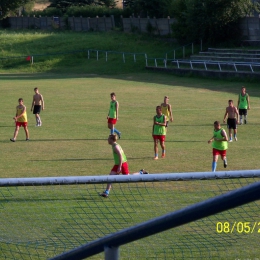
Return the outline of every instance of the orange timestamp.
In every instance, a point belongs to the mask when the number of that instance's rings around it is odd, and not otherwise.
[[[241,234],[243,233],[247,234],[258,233],[260,236],[260,220],[259,222],[255,221],[252,222],[238,221],[233,222],[233,223],[227,221],[225,222],[217,222],[216,225],[216,232],[221,234],[222,233],[228,234],[231,233],[237,233]]]

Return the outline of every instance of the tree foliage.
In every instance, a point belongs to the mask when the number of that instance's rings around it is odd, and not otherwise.
[[[169,8],[173,0],[124,0],[124,6],[130,8],[135,15],[138,15],[142,17],[148,17],[146,16],[161,18],[166,17],[170,15],[169,10]]]
[[[111,7],[115,7],[117,1],[115,0],[53,0],[50,2],[52,2],[50,6],[48,7],[53,7],[64,10],[67,8],[74,6],[82,7],[85,6],[98,6]]]
[[[33,0],[1,0],[0,3],[0,9],[1,13],[0,17],[3,18],[7,16],[11,13],[15,12],[16,10],[22,6],[26,6],[27,4],[32,3],[35,1]]]
[[[200,40],[213,44],[230,41],[239,40],[241,36],[239,26],[239,19],[253,11],[258,9],[258,4],[254,4],[251,0],[174,0],[172,4],[172,9],[177,22],[173,26],[174,35],[178,40],[180,42],[192,42]]]

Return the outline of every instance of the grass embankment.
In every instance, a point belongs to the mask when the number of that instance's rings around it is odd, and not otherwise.
[[[155,38],[148,35],[128,34],[124,34],[120,32],[109,32],[105,33],[93,32],[84,33],[68,32],[45,32],[37,31],[33,32],[29,31],[18,32],[8,31],[0,31],[1,40],[0,45],[1,52],[0,57],[0,72],[8,71],[9,72],[26,72],[33,73],[38,72],[91,73],[104,74],[115,73],[140,72],[145,70],[145,52],[149,58],[164,58],[166,53],[170,51],[173,56],[172,50],[179,47],[179,46],[164,39]],[[30,66],[30,62],[25,60],[26,56],[34,56],[34,64]],[[90,59],[88,59],[87,49],[99,50],[98,57],[96,52],[90,52]],[[123,61],[123,53],[125,53],[125,64]],[[154,60],[150,60],[149,63],[154,65]],[[134,52],[136,55],[136,62],[134,62]],[[107,63],[106,60],[106,55],[104,51],[107,51]],[[181,52],[177,53],[181,58]],[[190,47],[185,51],[189,52]]]

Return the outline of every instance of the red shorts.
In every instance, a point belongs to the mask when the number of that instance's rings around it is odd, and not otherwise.
[[[20,126],[26,127],[28,124],[28,122],[16,122],[16,126],[22,127]]]
[[[108,123],[115,125],[117,121],[117,119],[113,118],[108,118]]]
[[[120,174],[121,173],[125,175],[129,175],[128,163],[126,162],[125,161],[122,165]],[[117,172],[118,168],[118,165],[114,165],[112,169],[111,168],[111,172],[114,171],[112,172]]]
[[[213,149],[213,156],[220,155],[221,155],[222,158],[226,156],[226,150],[218,150],[214,148]]]
[[[159,140],[162,142],[164,142],[166,137],[165,135],[153,135],[153,139],[156,140],[158,139]]]

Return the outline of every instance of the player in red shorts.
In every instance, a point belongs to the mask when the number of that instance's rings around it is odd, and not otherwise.
[[[212,143],[213,152],[212,171],[215,172],[217,167],[218,156],[220,155],[224,163],[224,168],[228,167],[227,166],[226,150],[228,149],[228,138],[226,132],[221,126],[219,121],[215,121],[214,124],[213,137],[209,140],[208,141],[209,144]]]
[[[14,137],[10,139],[10,141],[15,142],[19,131],[20,127],[23,126],[25,131],[26,137],[26,141],[30,140],[29,139],[29,133],[27,125],[28,125],[27,119],[26,106],[24,106],[22,97],[21,99],[20,97],[18,100],[19,105],[16,108],[16,115],[13,119],[15,120],[16,126],[14,133]]]
[[[119,132],[115,127],[116,122],[117,124],[118,118],[119,112],[118,114],[119,108],[119,103],[116,99],[116,95],[114,92],[110,94],[111,98],[110,106],[107,118],[108,120],[108,128],[110,129],[110,133],[111,135],[115,133],[114,132],[117,134],[119,139],[121,138],[121,132]]]
[[[121,173],[124,175],[129,175],[129,171],[128,166],[126,155],[125,155],[123,150],[120,145],[116,142],[117,140],[117,136],[113,134],[114,135],[109,135],[108,140],[108,144],[112,146],[112,150],[115,164],[111,170],[110,175],[118,175]],[[108,183],[105,191],[103,193],[99,194],[104,197],[108,197],[111,187],[112,186],[111,183]],[[133,173],[136,174],[147,174],[149,173],[143,170],[142,170],[138,173]]]
[[[152,134],[154,141],[154,151],[155,155],[154,160],[157,160],[158,158],[158,142],[159,140],[162,150],[162,158],[166,157],[165,156],[165,144],[166,130],[165,125],[166,127],[166,119],[164,114],[162,114],[162,111],[161,106],[157,106],[156,109],[156,114],[153,119],[153,129]]]

